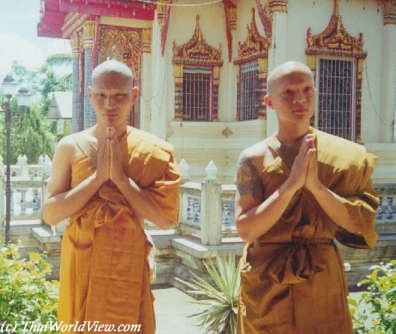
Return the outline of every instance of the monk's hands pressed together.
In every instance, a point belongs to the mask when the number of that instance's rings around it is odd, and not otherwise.
[[[286,181],[287,185],[293,189],[293,190],[297,190],[303,187],[307,187],[307,180],[308,172],[311,161],[315,155],[316,150],[314,144],[314,136],[311,134],[307,134],[304,138],[297,155],[292,166],[290,175]],[[309,184],[311,185],[312,181],[310,178]],[[312,176],[309,177],[312,178]]]
[[[106,129],[106,133],[108,141],[108,147],[109,155],[108,155],[110,163],[110,173],[109,177],[112,182],[117,186],[122,182],[129,180],[125,173],[123,168],[120,143],[114,128],[111,127]]]
[[[110,161],[109,156],[110,152],[109,147],[109,139],[105,137],[106,138],[100,138],[98,141],[97,158],[97,162],[96,179],[99,181],[100,185],[104,183],[110,179]]]
[[[305,188],[311,192],[311,193],[315,194],[316,191],[320,189],[322,185],[319,179],[318,174],[317,152],[316,148],[315,147],[314,141],[313,140],[311,144],[310,142],[310,147],[309,149],[312,153],[310,157],[309,163],[308,165],[306,179],[305,184]]]

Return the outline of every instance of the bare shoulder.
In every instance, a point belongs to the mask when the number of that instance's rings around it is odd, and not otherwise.
[[[59,156],[67,158],[72,158],[75,153],[75,142],[73,139],[73,134],[64,137],[60,139],[56,147],[55,154],[55,156]]]
[[[60,146],[67,147],[66,149],[70,150],[69,153],[69,157],[72,159],[76,158],[79,156],[84,155],[84,152],[88,152],[91,147],[97,148],[98,144],[98,140],[92,133],[91,129],[87,129],[82,131],[81,131],[62,138],[63,143],[59,142]]]
[[[263,140],[243,150],[239,156],[238,165],[249,163],[254,165],[259,170],[261,166],[263,166],[264,159],[268,152],[269,151],[267,141]]]
[[[71,171],[71,164],[76,151],[74,142],[73,135],[69,135],[62,138],[58,143],[54,153],[51,172],[50,176],[48,180],[47,189],[47,195],[50,196],[66,191],[69,187]]]
[[[262,165],[263,157],[263,145],[259,143],[244,150],[240,155],[235,178],[236,192],[236,214],[237,218],[241,214],[249,210],[263,201],[263,190],[260,172],[260,162]]]
[[[239,158],[235,182],[237,186],[237,192],[239,197],[239,201],[243,201],[248,208],[260,202],[263,195],[261,177],[261,171],[263,167],[263,162],[268,150],[268,146],[265,140],[264,140],[242,151]]]

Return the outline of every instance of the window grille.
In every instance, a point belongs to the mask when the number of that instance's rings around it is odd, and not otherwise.
[[[197,68],[184,68],[183,73],[183,120],[194,121],[210,121],[211,110],[212,106],[212,73],[211,69]]]
[[[238,87],[237,106],[238,120],[242,121],[246,120],[257,119],[257,108],[259,104],[258,97],[259,96],[258,91],[259,84],[258,81],[258,62],[256,61],[241,65],[239,81]]]
[[[319,88],[317,125],[320,130],[351,140],[355,140],[355,110],[354,106],[355,94],[355,73],[354,62],[349,60],[325,59],[320,59],[319,68],[319,81],[318,86]]]

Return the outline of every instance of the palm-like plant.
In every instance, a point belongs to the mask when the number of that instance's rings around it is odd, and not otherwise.
[[[235,256],[229,256],[225,257],[217,257],[216,260],[208,260],[204,265],[209,277],[208,281],[192,272],[194,278],[193,282],[186,284],[192,289],[191,293],[201,299],[193,302],[205,306],[203,311],[190,315],[198,320],[198,325],[204,328],[206,333],[227,334],[236,334],[237,324],[237,314],[239,297],[240,277],[240,269]]]

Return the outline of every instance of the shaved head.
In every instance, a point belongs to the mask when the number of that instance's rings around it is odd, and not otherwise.
[[[310,68],[306,65],[300,62],[294,61],[289,61],[279,65],[274,69],[270,73],[267,80],[267,90],[270,95],[273,90],[273,88],[278,81],[282,78],[288,75],[295,73],[301,73],[306,74],[310,76],[313,83],[313,74]]]
[[[116,60],[110,59],[112,60],[107,60],[99,65],[93,70],[92,77],[92,87],[98,87],[104,84],[108,84],[110,81],[114,87],[122,86],[129,89],[133,87],[133,75],[131,69],[123,63]],[[109,79],[111,80],[104,80]]]

